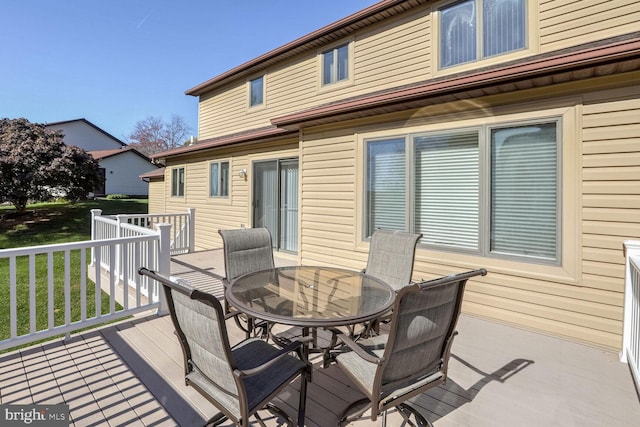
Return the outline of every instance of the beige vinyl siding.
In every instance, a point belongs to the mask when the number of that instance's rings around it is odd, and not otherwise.
[[[407,14],[391,20],[383,26],[372,26],[343,41],[352,41],[354,45],[354,78],[352,84],[320,87],[320,72],[317,59],[320,50],[306,53],[293,60],[272,68],[266,72],[265,89],[266,107],[253,111],[247,108],[246,80],[232,82],[223,89],[201,96],[199,106],[199,139],[205,139],[270,125],[270,119],[337,100],[427,79],[430,71],[430,16],[424,9],[412,15]]]
[[[640,22],[640,3],[636,0],[573,0],[551,0],[540,2],[540,40],[541,52],[547,52],[610,37],[638,31],[638,22]]]
[[[351,83],[325,87],[320,86],[318,56],[322,49],[306,52],[295,58],[274,66],[253,76],[265,75],[265,106],[255,109],[248,109],[247,78],[231,82],[227,86],[200,97],[198,133],[201,140],[271,125],[270,119],[350,97],[426,80],[440,74],[472,69],[476,65],[468,64],[441,71],[432,69],[432,54],[437,46],[437,35],[433,26],[434,17],[431,11],[447,2],[440,2],[411,10],[386,22],[364,28],[341,41],[353,43],[354,76]],[[534,55],[636,31],[640,16],[640,2],[636,0],[547,0],[530,9],[534,15],[528,20],[531,28],[528,53]],[[485,66],[522,56],[521,51],[482,60],[481,65]]]
[[[230,147],[215,151],[196,154],[181,158],[170,160],[167,169],[176,166],[185,166],[185,198],[175,198],[167,197],[166,212],[183,212],[188,208],[195,208],[196,223],[195,234],[195,242],[196,250],[201,250],[223,247],[217,229],[239,228],[243,225],[250,227],[251,223],[250,195],[252,182],[252,162],[256,160],[273,159],[299,156],[298,142],[297,138],[265,143],[256,144],[249,146]],[[209,167],[210,161],[230,161],[230,197],[209,197]],[[239,173],[242,169],[246,169],[248,173],[248,179],[240,178]]]
[[[640,164],[640,101],[637,85],[634,99],[628,98],[634,91],[625,90],[597,93],[587,97],[583,115],[583,249],[583,286],[590,286],[619,297],[622,301],[625,269],[622,245],[625,239],[640,239],[640,168],[636,165]],[[622,315],[621,304],[612,306]]]
[[[429,279],[472,268],[487,267],[491,274],[470,283],[463,308],[466,313],[521,325],[527,328],[583,341],[611,349],[619,348],[622,329],[624,262],[621,245],[625,239],[640,239],[640,170],[638,159],[640,152],[640,101],[629,94],[629,88],[608,90],[570,98],[574,101],[575,128],[564,129],[575,136],[576,149],[566,152],[579,166],[570,177],[563,173],[563,181],[577,181],[577,206],[563,208],[563,215],[569,215],[564,225],[577,228],[573,254],[577,267],[569,276],[547,273],[539,265],[429,250],[418,246],[414,270],[414,280]],[[302,191],[301,196],[301,262],[307,264],[328,264],[357,269],[365,267],[369,244],[360,238],[361,213],[358,207],[362,183],[356,178],[362,169],[355,128],[329,131],[329,127],[305,130],[301,154]],[[393,125],[383,116],[357,122],[361,129],[383,129]],[[520,104],[494,111],[518,111],[526,115],[534,112],[535,104]],[[545,105],[563,105],[567,100],[546,97]],[[451,116],[442,116],[442,123],[451,126]],[[427,123],[435,124],[438,118],[431,116]],[[416,117],[414,112],[407,112],[406,119]],[[404,122],[393,115],[396,125]],[[565,85],[573,93],[576,85]],[[515,99],[505,94],[503,101]],[[583,87],[588,89],[592,84],[586,81]],[[555,91],[560,97],[562,85]]]
[[[148,214],[156,214],[165,212],[165,178],[151,178],[149,184],[148,209]]]
[[[352,132],[331,132],[305,136],[302,147],[300,164],[301,172],[301,237],[301,263],[311,265],[319,263],[337,265],[358,269],[362,267],[363,254],[354,251],[354,243],[356,239],[354,223],[355,215],[355,204],[357,188],[355,181],[356,159],[355,138]]]

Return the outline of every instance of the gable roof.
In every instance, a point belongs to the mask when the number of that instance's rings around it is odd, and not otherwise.
[[[71,123],[78,122],[82,122],[92,127],[103,134],[117,142],[123,147],[127,146],[127,144],[94,124],[84,118],[79,118],[81,119],[77,119],[47,123],[44,126],[49,127]]]
[[[102,160],[111,157],[123,154],[124,153],[131,152],[137,155],[147,161],[151,163],[152,161],[151,159],[132,147],[121,148],[123,149],[102,150],[98,150],[88,151],[88,154],[92,156],[96,160]]]

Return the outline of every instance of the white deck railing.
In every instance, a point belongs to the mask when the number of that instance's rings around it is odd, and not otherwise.
[[[636,384],[636,388],[640,391],[640,241],[625,241],[624,246],[626,261],[625,290],[624,301],[624,313],[623,342],[621,354],[621,360],[628,363]]]
[[[123,231],[126,224],[154,230],[158,224],[170,224],[171,255],[175,255],[182,254],[194,251],[194,231],[195,209],[189,208],[186,213],[144,214],[134,214],[102,215],[102,211],[98,209],[91,211],[92,215],[92,240],[121,237],[127,233]]]
[[[9,286],[9,299],[0,303],[9,303],[9,336],[0,337],[0,351],[9,348],[106,322],[120,319],[139,312],[157,308],[159,312],[165,312],[166,308],[157,283],[137,274],[138,268],[143,266],[165,274],[170,275],[169,224],[157,226],[159,230],[142,235],[60,244],[0,250],[0,272],[3,272],[1,286]],[[119,275],[113,269],[104,271],[100,259],[114,260],[118,258],[122,259]],[[102,310],[102,289],[109,294],[109,310]],[[37,313],[46,312],[46,325],[37,325]],[[88,294],[91,290],[95,293],[92,299],[95,309],[88,310]],[[79,290],[79,298],[72,301],[72,287]],[[46,295],[42,295],[41,287],[46,282]],[[144,296],[143,290],[150,290],[150,298]]]

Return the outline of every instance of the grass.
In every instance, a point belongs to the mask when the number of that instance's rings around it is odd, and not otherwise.
[[[28,205],[26,214],[16,215],[15,210],[7,205],[0,208],[0,249],[4,249],[79,241],[90,240],[91,220],[90,210],[102,208],[103,214],[130,213],[147,213],[147,201],[140,199],[119,200],[98,200],[72,204],[64,202]],[[16,261],[18,328],[18,336],[29,332],[29,257],[19,257]],[[35,258],[36,284],[35,298],[36,302],[36,330],[48,329],[48,281],[47,256],[43,255]],[[53,301],[54,309],[54,325],[63,325],[65,320],[64,279],[64,253],[55,253],[53,273],[54,291]],[[9,259],[0,259],[0,340],[10,337],[9,278]],[[70,252],[71,316],[73,322],[80,319],[81,284],[80,271],[81,253],[77,250]],[[86,296],[87,317],[95,316],[95,285],[87,279]],[[109,310],[109,296],[102,292],[101,301],[101,311],[106,314]],[[86,263],[90,258],[87,251]]]

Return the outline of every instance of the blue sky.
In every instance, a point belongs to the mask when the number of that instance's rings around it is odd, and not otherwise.
[[[124,141],[137,122],[148,116],[159,116],[166,120],[173,114],[182,116],[196,135],[197,129],[197,98],[185,95],[185,91],[229,69],[377,2],[377,0],[185,0],[0,0],[0,45],[2,49],[0,71],[0,117],[16,118],[24,117],[33,122],[42,123],[84,118]]]

